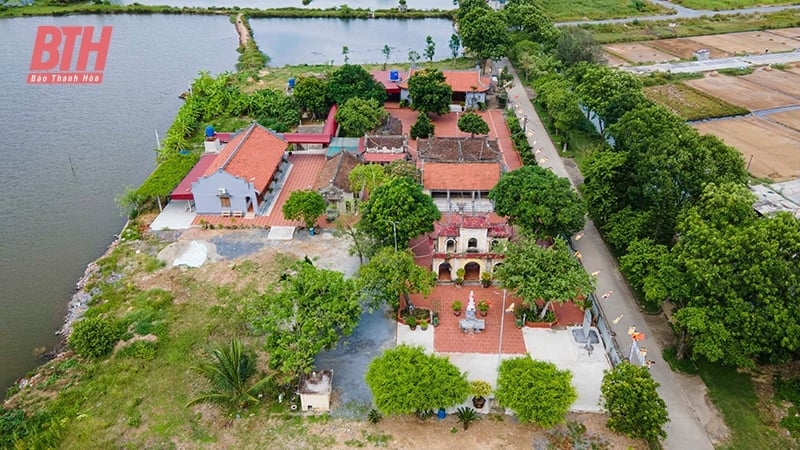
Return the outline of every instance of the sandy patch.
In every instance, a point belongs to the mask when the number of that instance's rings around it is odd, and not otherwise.
[[[684,83],[705,92],[726,102],[746,108],[751,111],[782,107],[798,104],[798,99],[775,90],[753,83],[739,76],[728,76],[713,72],[708,74],[702,79],[689,80]]]
[[[781,124],[796,131],[800,132],[800,110],[792,110],[778,113],[770,114],[764,117],[770,120],[772,120]]]
[[[800,132],[766,120],[753,117],[739,118],[711,121],[692,125],[702,134],[713,134],[719,137],[727,144],[732,146],[738,150],[749,164],[749,172],[756,177],[765,177],[777,181],[783,181],[794,178],[800,177]]]
[[[763,54],[767,49],[770,53],[791,51],[800,46],[800,42],[788,37],[770,32],[762,31],[756,31],[754,32],[746,32],[692,37],[692,39],[703,44],[704,46],[717,48],[732,54]]]
[[[722,58],[732,56],[732,54],[716,48],[707,45],[691,38],[677,38],[673,39],[664,39],[652,41],[648,41],[647,44],[663,51],[667,53],[675,55],[683,59],[689,60],[694,58],[694,52],[701,49],[708,49],[710,52],[710,58]]]
[[[629,43],[609,44],[602,47],[606,52],[617,56],[634,64],[645,63],[657,63],[673,61],[677,61],[679,58],[658,49],[649,46],[647,42],[638,42],[634,43]]]
[[[757,68],[752,74],[742,76],[741,78],[767,89],[778,91],[795,98],[796,104],[800,104],[800,73],[791,72],[772,68],[768,67]]]

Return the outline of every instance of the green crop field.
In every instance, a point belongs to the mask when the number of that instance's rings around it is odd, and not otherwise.
[[[666,107],[687,120],[693,120],[747,114],[748,110],[728,103],[684,84],[668,84],[657,86],[652,86],[644,89],[645,95],[650,99]]]
[[[644,0],[629,0],[625,1],[605,0],[541,0],[542,7],[554,22],[561,22],[583,20],[597,20],[602,19],[669,14],[675,11]]]
[[[712,10],[716,11],[747,8],[760,6],[777,5],[798,4],[800,1],[794,0],[672,0],[672,2],[688,8],[702,10]]]

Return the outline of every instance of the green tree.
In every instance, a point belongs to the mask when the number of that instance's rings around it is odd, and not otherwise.
[[[364,264],[364,259],[371,257],[376,250],[376,246],[374,240],[365,232],[361,228],[357,226],[357,216],[351,213],[346,213],[338,216],[334,224],[335,227],[334,232],[335,237],[341,237],[345,236],[351,239],[351,245],[349,249],[350,256],[358,255],[360,264]]]
[[[305,190],[303,191],[293,191],[282,207],[282,211],[285,218],[289,220],[301,220],[308,229],[313,228],[318,217],[324,213],[326,209],[326,203],[324,197],[316,191]]]
[[[314,118],[325,114],[329,106],[326,99],[327,95],[325,80],[317,77],[300,77],[296,83],[293,92],[293,96],[300,107],[307,111],[311,112]]]
[[[329,104],[343,105],[349,98],[358,97],[365,99],[374,99],[382,105],[387,96],[384,86],[373,77],[370,73],[360,66],[345,64],[330,73],[327,79],[327,92]]]
[[[358,195],[365,190],[370,193],[374,191],[376,187],[382,184],[386,181],[386,176],[384,167],[379,164],[360,164],[353,168],[348,176],[350,182],[351,190],[354,194]]]
[[[343,46],[342,49],[342,53],[344,60],[344,64],[347,65],[349,61],[349,47],[347,46]]]
[[[271,377],[265,377],[254,383],[247,382],[256,372],[256,358],[254,353],[245,349],[244,345],[237,339],[232,339],[228,346],[219,344],[209,351],[211,359],[191,368],[196,372],[206,377],[211,385],[211,389],[202,393],[188,403],[187,407],[202,403],[215,403],[233,407],[243,408],[251,404],[259,402],[258,395],[263,392],[267,384],[271,381]]]
[[[581,172],[584,177],[584,183],[580,186],[580,190],[587,207],[589,215],[601,228],[606,224],[613,214],[619,211],[624,203],[626,183],[625,178],[627,163],[627,152],[616,152],[603,148],[596,148],[588,153],[580,165]]]
[[[627,246],[627,253],[619,258],[619,263],[620,269],[640,299],[645,298],[644,293],[644,287],[650,277],[655,276],[668,256],[669,250],[667,246],[662,244],[657,244],[651,239],[635,239]]]
[[[459,51],[461,44],[458,34],[453,33],[449,41],[449,48],[451,52],[454,61],[458,56]]]
[[[507,26],[502,12],[476,10],[466,15],[463,20],[459,20],[459,29],[463,46],[482,61],[489,59],[498,59],[506,55],[509,49],[510,41],[507,31]]]
[[[562,77],[555,76],[548,78],[545,82],[538,84],[538,93],[537,100],[544,105],[551,117],[556,130],[556,134],[566,133],[577,126],[583,118],[583,114],[579,106],[580,100],[577,94],[571,89],[567,80]]]
[[[425,354],[422,347],[410,347],[405,344],[386,351],[370,363],[365,377],[377,407],[383,414],[419,414],[433,408],[454,406],[464,401],[469,393],[469,384],[464,374],[445,357]]]
[[[597,65],[586,65],[580,76],[580,81],[576,88],[576,92],[580,97],[583,103],[587,108],[587,114],[593,112],[600,118],[601,134],[605,132],[605,127],[612,125],[621,117],[623,113],[645,102],[645,98],[641,90],[641,81],[637,75],[614,68]]]
[[[290,379],[312,370],[315,356],[321,351],[333,349],[341,337],[350,335],[358,323],[361,311],[353,281],[345,279],[342,273],[317,268],[307,261],[298,261],[291,268],[265,295],[255,298],[246,308],[246,315],[255,330],[266,335],[266,349],[270,356],[269,365]]]
[[[408,59],[410,63],[411,68],[413,68],[416,63],[421,57],[419,53],[415,50],[411,50],[408,54]]]
[[[542,319],[546,313],[552,301],[565,302],[590,293],[594,290],[594,280],[573,256],[567,244],[558,237],[551,247],[544,248],[531,239],[526,239],[518,243],[510,244],[502,264],[494,270],[495,277],[500,280],[505,288],[514,290],[526,306],[535,308],[537,301],[541,299],[547,301],[539,314]]]
[[[561,235],[570,235],[582,229],[585,221],[585,207],[580,197],[571,188],[568,180],[557,176],[550,171],[537,166],[525,166],[503,175],[498,183],[489,193],[489,198],[495,202],[496,213],[508,217],[512,223],[520,226],[528,233],[541,238]]]
[[[352,137],[357,137],[362,136],[367,132],[377,127],[389,115],[377,100],[354,97],[347,100],[344,104],[340,105],[336,113],[335,117],[337,121],[342,127],[346,135]]]
[[[384,167],[385,172],[388,178],[395,178],[406,177],[411,179],[418,183],[421,183],[421,172],[413,162],[398,159],[398,160],[393,161]]]
[[[397,177],[376,188],[361,208],[362,216],[360,224],[366,232],[373,236],[381,247],[394,246],[394,237],[396,236],[397,248],[402,249],[406,248],[410,239],[425,233],[433,231],[433,223],[441,218],[441,214],[433,202],[432,198],[424,193],[421,186],[411,178],[405,177]]]
[[[109,320],[99,317],[88,317],[76,323],[69,337],[69,346],[80,356],[90,358],[96,358],[104,356],[111,352],[119,339],[120,333],[117,327]]]
[[[376,253],[366,265],[361,266],[359,273],[359,282],[362,294],[367,302],[372,308],[377,308],[384,304],[392,305],[396,310],[399,306],[399,296],[403,297],[407,306],[411,303],[409,295],[419,293],[428,296],[436,283],[436,275],[431,271],[414,263],[414,256],[410,250],[394,251],[393,247],[384,247]]]
[[[435,127],[426,112],[422,112],[418,115],[417,119],[410,129],[410,135],[412,139],[421,138],[427,138],[434,134]]]
[[[680,236],[668,262],[673,269],[658,277],[665,282],[670,274],[681,274],[683,289],[667,292],[668,298],[681,307],[674,315],[678,325],[685,331],[694,357],[703,357],[712,362],[720,362],[739,367],[754,367],[757,360],[775,363],[791,360],[800,349],[800,299],[795,295],[787,294],[795,291],[800,283],[800,263],[796,257],[800,252],[800,223],[789,213],[759,218],[747,210],[755,200],[745,186],[733,184],[707,186],[701,201],[683,216],[677,230]],[[658,287],[645,285],[645,291]]]
[[[572,66],[580,62],[584,62],[592,64],[600,64],[604,62],[603,52],[601,47],[596,43],[592,34],[582,28],[574,26],[570,26],[562,28],[556,41],[556,54],[559,60],[566,66]]]
[[[387,44],[383,46],[382,52],[385,57],[385,59],[382,70],[386,70],[387,65],[391,54],[391,49]]]
[[[456,18],[458,23],[467,15],[472,12],[476,10],[480,12],[487,13],[491,12],[492,8],[489,6],[485,0],[460,0],[458,3],[458,9],[456,12]]]
[[[554,364],[547,362],[533,360],[530,356],[526,356],[503,360],[500,365],[496,393],[497,400],[503,405],[513,410],[521,422],[526,423],[532,422],[546,428],[563,422],[568,409],[577,398],[576,390],[572,384],[572,373],[567,370],[558,370]]]
[[[408,90],[409,96],[412,101],[412,108],[422,113],[435,113],[441,115],[449,112],[452,95],[452,89],[447,83],[444,74],[438,69],[433,69],[429,68],[420,71],[414,72],[408,82]]]
[[[428,58],[431,63],[435,55],[435,43],[430,35],[426,37],[426,46],[424,51],[424,55],[427,59]]]
[[[463,132],[470,133],[473,138],[477,134],[488,134],[489,130],[489,126],[479,114],[472,112],[467,112],[460,116],[457,123],[458,129]]]
[[[632,438],[645,439],[651,442],[655,442],[668,436],[663,428],[669,419],[665,401],[657,394],[658,383],[653,380],[648,369],[625,362],[611,370],[605,372],[601,386],[601,391],[604,405],[610,416],[607,425],[609,429],[626,435]]]
[[[559,32],[548,17],[540,5],[533,2],[517,2],[507,5],[504,11],[509,27],[519,33],[526,39],[544,44],[547,47],[551,48],[559,35]]]
[[[518,71],[521,71],[526,81],[532,78],[536,80],[549,74],[562,79],[561,75],[556,74],[556,71],[559,66],[559,61],[550,53],[543,50],[543,45],[527,40],[523,40],[516,43],[512,48],[511,53],[514,59],[514,64]]]

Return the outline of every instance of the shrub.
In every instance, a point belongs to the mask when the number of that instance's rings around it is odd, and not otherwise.
[[[107,355],[111,351],[118,340],[120,335],[119,330],[109,321],[100,317],[94,317],[82,320],[76,324],[69,338],[69,345],[79,356],[94,358]]]

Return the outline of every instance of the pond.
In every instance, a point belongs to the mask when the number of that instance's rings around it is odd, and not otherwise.
[[[276,18],[252,18],[250,22],[254,38],[260,49],[270,57],[270,66],[308,64],[343,64],[342,47],[347,46],[349,50],[349,62],[354,64],[381,63],[386,58],[382,52],[384,45],[389,45],[391,50],[389,62],[406,62],[410,51],[415,50],[422,56],[426,45],[426,36],[431,36],[436,46],[435,60],[450,58],[449,40],[454,32],[452,21],[444,19],[425,19],[413,20],[391,19],[340,19],[318,18],[290,19]]]

